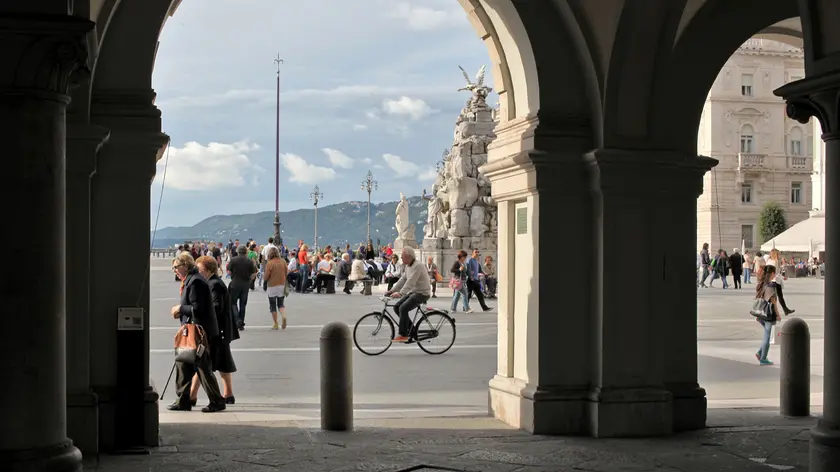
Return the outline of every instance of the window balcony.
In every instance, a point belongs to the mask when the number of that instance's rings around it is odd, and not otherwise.
[[[787,168],[790,170],[811,172],[812,168],[811,159],[805,156],[787,156]]]
[[[738,170],[762,170],[766,169],[766,155],[762,154],[748,153],[738,153]]]

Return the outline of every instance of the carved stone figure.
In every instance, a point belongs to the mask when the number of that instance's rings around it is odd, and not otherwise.
[[[396,208],[396,217],[395,224],[398,236],[401,239],[407,239],[410,237],[409,228],[410,224],[409,215],[409,204],[404,194],[400,192],[400,201]]]
[[[441,231],[445,224],[443,220],[443,201],[436,195],[437,187],[436,185],[433,189],[432,194],[426,195],[425,188],[423,192],[423,199],[428,200],[427,213],[427,223],[425,227],[425,237],[433,239],[445,237],[445,230]]]

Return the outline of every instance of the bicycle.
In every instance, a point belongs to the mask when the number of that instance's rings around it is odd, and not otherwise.
[[[426,309],[425,303],[416,309],[412,321],[412,329],[406,344],[417,343],[421,350],[432,355],[439,355],[448,351],[455,342],[456,332],[455,319],[450,316],[447,311],[435,309]],[[384,304],[382,311],[375,311],[362,316],[355,325],[353,332],[354,343],[361,353],[371,356],[379,355],[390,349],[395,333],[394,325],[399,323],[397,318],[388,311],[388,307],[393,305],[398,300],[388,297],[379,297]],[[380,334],[387,339],[382,349],[377,351],[371,348],[370,343],[359,343],[359,335],[366,331],[367,326],[371,328],[368,337],[375,337]],[[451,337],[441,350],[434,350],[429,344],[436,339],[443,339],[440,332],[447,327],[451,327],[452,331]]]

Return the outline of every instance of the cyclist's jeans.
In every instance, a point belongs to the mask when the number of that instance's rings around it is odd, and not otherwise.
[[[430,295],[424,295],[415,293],[405,295],[394,305],[394,309],[399,315],[399,330],[398,334],[401,336],[409,336],[412,327],[411,312],[424,303],[430,298]]]

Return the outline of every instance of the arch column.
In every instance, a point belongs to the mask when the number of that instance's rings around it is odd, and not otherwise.
[[[497,138],[492,145],[490,162],[481,168],[492,183],[493,198],[498,202],[499,258],[498,371],[489,384],[489,408],[494,416],[508,424],[536,434],[586,434],[586,408],[589,379],[589,319],[594,261],[592,255],[591,193],[586,183],[586,166],[583,158],[589,138],[587,121],[552,123],[531,117],[503,123],[496,130]],[[549,255],[559,247],[566,249],[562,265]],[[508,157],[494,159],[493,154]],[[558,297],[558,292],[570,295]]]
[[[96,340],[91,346],[91,383],[99,398],[100,430],[100,450],[110,450],[116,447],[156,446],[158,441],[158,397],[149,379],[149,299],[148,272],[150,240],[149,229],[151,186],[157,160],[169,138],[160,131],[160,112],[154,105],[154,92],[149,90],[95,91],[91,104],[91,123],[110,130],[110,137],[99,153],[91,190],[91,246],[94,254],[91,263],[91,338]],[[117,314],[120,307],[141,307],[144,312],[143,347],[123,345],[117,329]],[[119,252],[118,258],[112,253],[115,245],[132,249]],[[117,361],[124,353],[129,355],[120,361],[132,364],[130,369]]]
[[[694,242],[696,231],[696,199],[702,192],[702,178],[716,160],[655,151],[602,149],[586,155],[592,171],[591,183],[596,194],[595,213],[595,235],[598,271],[592,327],[594,363],[589,408],[590,433],[597,437],[620,437],[666,435],[676,430],[695,429],[705,427],[706,411],[705,391],[697,384],[696,281]]]
[[[67,328],[66,332],[67,346],[67,385],[68,435],[84,454],[98,454],[99,432],[98,397],[90,387],[90,264],[91,260],[90,231],[91,180],[96,168],[96,155],[109,136],[109,131],[105,128],[83,124],[70,123],[67,130],[66,213],[67,226],[66,237]]]
[[[823,130],[822,138],[825,143],[823,158],[825,169],[825,205],[823,209],[826,213],[825,238],[829,260],[840,245],[840,63],[834,70],[786,85],[775,91],[776,95],[783,97],[787,102],[787,114],[791,118],[806,124],[812,116],[818,118]],[[840,279],[830,276],[825,279],[824,302],[824,340],[823,415],[811,432],[810,447],[810,472],[831,472],[840,470]]]
[[[0,16],[3,39],[0,58],[9,68],[0,79],[0,137],[5,152],[6,190],[15,200],[5,208],[5,218],[27,233],[26,247],[47,251],[37,264],[20,264],[12,271],[6,271],[0,294],[0,332],[4,333],[0,357],[11,360],[4,368],[4,381],[7,386],[0,402],[0,462],[4,471],[81,471],[81,454],[66,434],[65,295],[65,116],[69,98],[67,92],[87,58],[83,37],[95,26],[89,21],[62,15]],[[20,247],[21,242],[11,232],[5,232],[1,239],[3,247]]]

